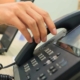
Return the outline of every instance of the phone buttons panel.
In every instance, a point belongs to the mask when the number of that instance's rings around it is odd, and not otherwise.
[[[50,66],[48,70],[47,68],[47,71],[50,76],[57,72],[58,69],[54,66],[51,66],[51,68]]]
[[[47,80],[47,76],[43,73],[41,73],[39,77],[38,76],[37,80]]]
[[[47,48],[43,50],[49,55],[51,55],[55,52],[49,48]]]
[[[38,58],[42,61],[46,59],[46,56],[42,53],[41,52],[38,56]]]
[[[38,63],[34,57],[31,61],[32,65],[34,66],[38,65]]]
[[[27,72],[30,70],[29,64],[27,62],[24,66],[24,71]]]

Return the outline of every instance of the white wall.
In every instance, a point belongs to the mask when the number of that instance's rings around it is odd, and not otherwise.
[[[60,18],[59,17],[72,12],[77,10],[78,4],[78,0],[35,0],[34,3],[35,4],[39,7],[43,9],[48,12],[53,20],[58,19],[56,18]],[[16,0],[18,2],[21,0]],[[26,1],[27,1],[28,0],[26,0]]]
[[[47,11],[50,15],[53,20],[55,20],[55,19],[60,17],[61,16],[65,15],[66,14],[74,11],[77,10],[78,4],[78,0],[35,0],[35,2],[34,3],[41,8]]]

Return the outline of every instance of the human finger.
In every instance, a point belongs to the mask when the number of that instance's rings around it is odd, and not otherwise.
[[[35,40],[36,43],[39,43],[40,41],[40,33],[35,20],[29,15],[25,12],[25,10],[22,11],[22,10],[18,11],[16,14],[19,18],[19,20],[20,18],[22,22],[27,25],[27,26],[31,31]]]
[[[30,15],[36,22],[39,29],[41,39],[44,43],[47,39],[47,32],[43,18],[43,17],[34,10],[31,8],[29,8],[25,11],[27,11],[28,15]]]
[[[19,18],[18,20],[18,17],[14,16],[9,22],[8,24],[11,25],[15,26],[18,30],[19,29],[24,36],[28,41],[29,42],[30,42],[31,44],[32,40],[31,36],[26,27],[26,25],[23,25],[25,24],[21,22]]]
[[[33,5],[35,4],[31,5],[32,10],[33,9],[41,15],[42,15],[45,22],[49,29],[51,33],[55,35],[56,33],[57,35],[57,31],[55,25],[51,19],[49,14],[47,14],[49,13],[41,9],[35,5]]]

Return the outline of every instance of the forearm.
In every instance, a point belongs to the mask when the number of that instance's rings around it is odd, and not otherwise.
[[[6,3],[15,2],[15,0],[0,0],[0,4]]]

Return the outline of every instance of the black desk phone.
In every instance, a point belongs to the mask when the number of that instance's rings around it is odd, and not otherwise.
[[[14,76],[14,80],[80,80],[80,46],[79,48],[80,44],[80,24],[79,26],[80,22],[80,11],[78,11],[63,17],[55,21],[55,24],[57,28],[66,28],[67,32],[66,34],[66,31],[63,31],[58,34],[52,38],[44,44],[38,48],[36,49],[34,48],[38,45],[34,42],[30,44],[29,43],[25,44],[25,45],[22,49],[18,55],[15,59],[16,64],[13,66]],[[77,45],[77,46],[75,45],[76,43]],[[49,34],[49,31],[48,32]]]

